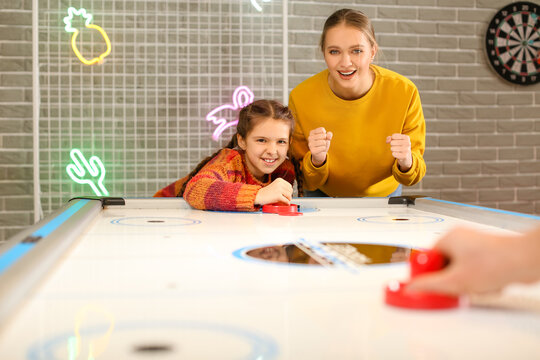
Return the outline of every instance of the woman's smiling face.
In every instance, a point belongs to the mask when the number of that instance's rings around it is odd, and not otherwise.
[[[362,31],[357,28],[343,23],[327,30],[325,41],[324,56],[329,72],[329,84],[333,92],[338,96],[344,99],[349,100],[358,98],[365,94],[370,88],[373,80],[370,68],[370,64],[377,50],[369,41]]]

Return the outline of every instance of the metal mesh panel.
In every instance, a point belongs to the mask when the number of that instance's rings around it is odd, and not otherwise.
[[[202,159],[226,143],[234,132],[234,126],[226,130],[216,142],[211,137],[217,125],[206,120],[207,113],[218,106],[232,103],[233,90],[242,85],[249,87],[256,98],[283,99],[283,52],[282,1],[254,1],[263,11],[256,10],[252,1],[199,0],[183,1],[73,1],[44,0],[39,3],[39,57],[41,99],[39,129],[41,202],[45,213],[55,209],[72,196],[94,195],[89,184],[78,184],[71,180],[66,171],[66,166],[74,162],[70,156],[70,149],[78,148],[87,160],[94,155],[102,159],[106,172],[103,184],[112,196],[150,197],[158,189],[183,176]],[[101,64],[85,65],[76,56],[70,42],[73,34],[65,31],[64,19],[70,6],[84,9],[93,16],[91,23],[103,29],[110,39],[111,51]],[[93,59],[106,51],[106,42],[98,30],[85,26],[84,19],[75,16],[72,23],[79,31],[75,45],[85,59]],[[225,110],[224,117],[232,121],[238,116],[235,111]],[[97,177],[88,176],[88,171],[85,177],[97,182]]]

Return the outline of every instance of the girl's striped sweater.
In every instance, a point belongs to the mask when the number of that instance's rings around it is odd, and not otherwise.
[[[255,178],[247,168],[244,152],[240,150],[224,148],[197,173],[187,184],[183,197],[191,206],[197,209],[208,210],[235,211],[256,211],[260,207],[254,205],[256,194],[261,188],[268,185],[277,178],[282,178],[293,185],[295,178],[294,166],[289,160],[285,160],[274,172],[267,177],[266,181],[262,182]],[[174,197],[178,195],[187,177],[184,177],[158,191],[153,197]]]

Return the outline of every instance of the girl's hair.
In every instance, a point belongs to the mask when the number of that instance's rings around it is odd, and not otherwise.
[[[238,147],[237,136],[238,135],[245,139],[254,127],[260,120],[269,118],[286,122],[289,126],[290,130],[289,135],[289,141],[292,137],[294,126],[294,119],[289,108],[274,100],[257,100],[252,103],[244,107],[240,110],[238,123],[236,127],[236,132],[232,137],[228,144],[223,148],[233,149]],[[183,196],[187,183],[211,160],[223,149],[219,149],[218,151],[202,160],[189,174],[184,182],[180,191],[177,195],[179,197]],[[303,193],[303,185],[299,163],[289,154],[289,158],[294,166],[296,177],[299,196]]]
[[[320,49],[324,52],[326,36],[328,30],[341,24],[354,27],[363,32],[372,47],[376,46],[375,34],[373,26],[369,18],[362,12],[358,10],[348,9],[341,9],[338,10],[328,17],[324,25],[320,40]]]

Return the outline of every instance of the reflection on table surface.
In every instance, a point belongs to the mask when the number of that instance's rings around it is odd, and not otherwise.
[[[357,265],[369,265],[390,263],[403,262],[407,261],[412,249],[405,247],[375,244],[349,243],[321,243],[321,248],[324,250],[321,256],[321,251],[316,252],[308,246],[304,244],[285,244],[261,247],[250,250],[245,253],[249,256],[258,259],[275,262],[315,265],[323,265],[319,259],[324,256],[324,252],[343,258]],[[328,263],[332,263],[329,259]]]

